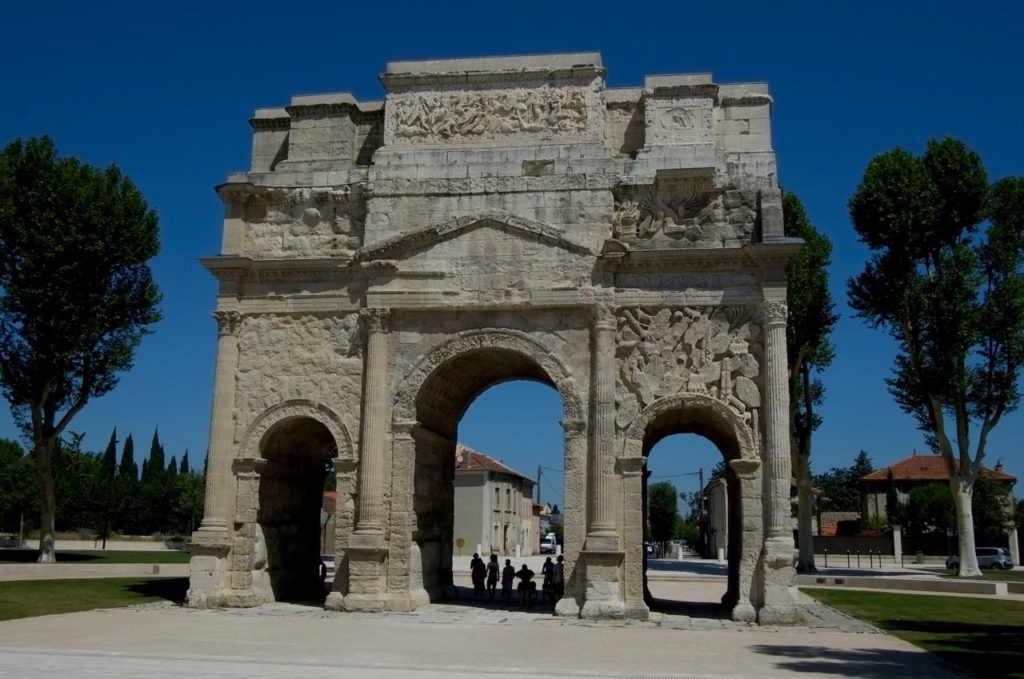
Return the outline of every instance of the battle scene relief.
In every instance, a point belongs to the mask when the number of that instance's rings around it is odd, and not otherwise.
[[[762,404],[758,380],[763,352],[760,326],[753,319],[754,311],[745,306],[700,307],[683,306],[656,309],[636,307],[620,309],[617,315],[617,354],[619,369],[616,386],[617,424],[619,429],[627,428],[640,411],[660,398],[685,392],[710,396],[727,404],[740,414],[756,433],[758,412]]]
[[[584,90],[577,88],[540,88],[482,93],[434,94],[406,96],[389,101],[389,107],[393,107],[394,135],[398,140],[423,143],[470,143],[477,141],[504,139],[516,136],[533,136],[550,135],[567,136],[584,134],[587,127],[587,104]]]

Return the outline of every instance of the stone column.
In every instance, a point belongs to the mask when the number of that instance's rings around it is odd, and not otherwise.
[[[594,305],[594,324],[592,332],[592,363],[590,423],[591,434],[588,475],[590,496],[589,525],[583,561],[585,577],[584,600],[580,615],[585,618],[623,618],[625,611],[622,582],[623,553],[615,523],[617,500],[614,490],[617,484],[614,477],[615,445],[615,319],[611,299]]]
[[[592,349],[592,392],[591,449],[589,469],[591,502],[590,523],[588,529],[587,550],[606,551],[619,549],[618,536],[615,525],[615,497],[612,491],[613,480],[607,472],[614,462],[615,424],[615,336],[616,328],[614,312],[610,304],[595,304],[594,309],[594,319]]]
[[[366,347],[364,366],[356,527],[349,541],[348,553],[348,594],[339,602],[337,596],[327,603],[332,607],[340,606],[347,611],[381,611],[388,606],[386,575],[388,550],[383,534],[384,518],[383,491],[385,462],[389,452],[386,448],[390,408],[387,402],[387,370],[390,309],[369,308],[361,311],[366,331]]]
[[[765,450],[763,455],[766,465],[766,522],[764,590],[764,607],[759,613],[758,620],[763,624],[790,623],[795,619],[796,611],[795,604],[789,592],[794,577],[795,549],[793,541],[790,502],[791,470],[787,343],[786,333],[788,310],[784,300],[768,299],[761,305],[764,322],[765,344]]]
[[[193,538],[193,544],[199,543],[208,546],[228,546],[230,539],[230,525],[232,502],[231,483],[235,423],[234,419],[236,375],[238,360],[238,331],[242,317],[239,312],[218,310],[212,313],[218,324],[218,342],[215,368],[214,391],[209,441],[204,517]]]
[[[765,339],[765,409],[767,468],[770,494],[770,511],[767,518],[768,539],[786,538],[791,542],[790,494],[791,466],[789,426],[788,366],[786,338],[787,307],[784,301],[769,300],[763,304]]]
[[[367,338],[365,361],[362,418],[361,422],[359,492],[356,534],[381,534],[383,525],[383,471],[386,453],[385,446],[389,407],[386,401],[388,341],[390,310],[381,308],[368,308],[361,311],[366,326]]]
[[[1014,524],[1008,531],[1009,549],[1013,566],[1022,566],[1019,544],[1018,529]]]

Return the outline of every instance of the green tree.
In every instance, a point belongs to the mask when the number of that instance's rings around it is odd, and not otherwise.
[[[1002,543],[1006,540],[1007,528],[1013,521],[1013,500],[1008,487],[993,480],[983,473],[976,481],[973,496],[973,513],[976,536],[984,544],[997,544]]]
[[[813,432],[821,425],[821,418],[814,409],[824,401],[824,384],[815,375],[831,364],[835,354],[830,336],[837,319],[829,288],[828,267],[830,263],[832,245],[828,238],[810,223],[803,205],[793,193],[784,192],[783,198],[785,236],[803,239],[804,245],[786,268],[788,313],[787,336],[790,401],[790,422],[792,467],[796,482],[798,505],[798,556],[797,570],[802,573],[815,573],[813,541],[814,495],[810,462]]]
[[[101,170],[72,158],[60,158],[51,139],[47,137],[12,141],[0,154],[0,386],[21,429],[32,443],[40,490],[39,562],[53,562],[57,504],[55,464],[61,435],[89,400],[113,390],[119,374],[131,367],[135,349],[151,324],[159,320],[159,294],[147,263],[159,250],[157,218],[133,184],[114,166]]]
[[[115,426],[103,455],[102,468],[104,487],[103,499],[104,505],[103,525],[101,532],[103,549],[106,549],[106,542],[109,535],[111,516],[113,508],[117,467],[117,434]]]
[[[813,476],[813,484],[819,494],[819,508],[825,511],[861,511],[860,479],[873,471],[870,457],[866,451],[861,450],[856,457],[852,466],[847,468],[832,468],[827,473]]]
[[[899,406],[914,418],[934,451],[944,456],[957,513],[962,576],[978,576],[971,500],[991,430],[1019,405],[1018,376],[1024,356],[1024,276],[1019,272],[1024,252],[1024,179],[1010,177],[990,186],[980,157],[959,140],[931,140],[920,158],[898,147],[873,159],[849,205],[854,228],[873,254],[864,271],[849,282],[850,304],[869,325],[887,331],[898,344],[893,376],[886,381]],[[987,229],[980,229],[987,216]]]
[[[12,440],[0,439],[0,531],[15,532],[21,531],[23,519],[30,519],[37,511],[38,490],[33,470],[34,464],[30,456],[26,455],[20,444]]]
[[[671,540],[679,514],[677,504],[678,494],[673,484],[667,480],[649,485],[648,490],[648,514],[652,540],[663,543]]]
[[[179,470],[179,474],[190,474],[192,471],[190,467],[188,449],[186,449],[181,460]]]
[[[140,532],[141,520],[141,505],[139,495],[139,470],[134,458],[134,448],[133,437],[130,433],[125,440],[119,465],[119,469],[115,482],[114,526],[123,533],[136,534]]]
[[[953,498],[948,485],[936,482],[917,487],[911,490],[908,496],[902,518],[908,535],[918,536],[942,532],[948,527],[954,525],[956,514]]]

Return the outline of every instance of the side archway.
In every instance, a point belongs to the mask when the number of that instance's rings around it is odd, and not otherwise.
[[[309,400],[290,400],[268,409],[252,422],[242,439],[235,466],[239,485],[237,522],[242,536],[252,541],[249,579],[254,596],[260,600],[322,600],[325,593],[320,565],[321,553],[331,544],[326,533],[329,526],[322,511],[326,478],[332,469],[340,469],[354,455],[351,438],[337,414],[324,405]],[[339,478],[339,493],[351,492]]]
[[[684,433],[700,435],[714,443],[726,462],[727,513],[728,539],[726,547],[728,561],[728,586],[722,601],[736,620],[752,621],[756,618],[755,607],[759,604],[754,579],[763,538],[761,496],[761,464],[758,444],[749,420],[726,404],[705,394],[682,393],[658,399],[638,414],[625,431],[620,463],[623,469],[645,469],[647,456],[658,442],[670,435]],[[644,499],[646,484],[643,473],[627,476],[623,500],[628,510],[626,516],[638,517],[633,525],[626,525],[627,565],[633,564],[637,573],[645,571],[645,556],[641,552],[643,526],[641,522],[646,510]],[[646,603],[651,601],[644,572],[643,583],[627,583],[627,591],[638,597],[642,590]],[[646,607],[637,597],[627,603],[627,607]]]

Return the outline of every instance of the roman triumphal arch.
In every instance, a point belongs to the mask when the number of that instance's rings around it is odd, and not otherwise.
[[[771,99],[764,84],[714,84],[708,74],[647,77],[642,87],[610,89],[598,54],[565,55],[390,63],[382,77],[384,101],[361,102],[346,93],[293,97],[288,106],[254,113],[251,168],[217,188],[225,207],[221,255],[202,260],[220,283],[214,316],[219,328],[204,520],[193,536],[190,606],[247,606],[278,599],[301,599],[317,589],[316,516],[327,470],[337,470],[336,575],[325,605],[340,610],[407,610],[452,595],[452,486],[458,421],[474,397],[493,384],[525,377],[556,388],[563,406],[567,584],[558,615],[645,618],[642,483],[646,455],[662,436],[693,432],[713,440],[728,463],[730,562],[727,602],[735,619],[776,623],[794,619],[786,342],[785,266],[801,243],[785,237],[770,129]]]

